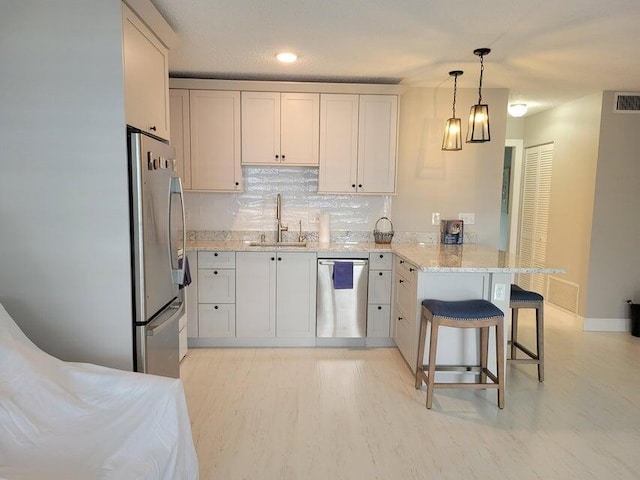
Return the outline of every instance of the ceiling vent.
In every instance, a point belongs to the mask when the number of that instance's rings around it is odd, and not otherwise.
[[[621,113],[640,113],[640,92],[616,92],[614,99],[614,112]]]

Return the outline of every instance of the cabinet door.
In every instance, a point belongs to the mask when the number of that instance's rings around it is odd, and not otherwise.
[[[368,308],[367,325],[367,337],[372,338],[388,338],[390,335],[390,304],[380,305],[369,304]]]
[[[284,165],[318,165],[319,149],[320,95],[311,93],[281,93],[281,114],[280,163]]]
[[[158,39],[130,9],[123,4],[123,45],[126,123],[149,133],[165,139],[169,139],[168,59],[168,50]]]
[[[236,337],[249,337],[253,338],[270,337],[275,337],[276,327],[276,252],[236,252],[236,277],[237,297],[236,306]]]
[[[317,257],[315,253],[299,252],[283,252],[277,254],[277,313],[276,328],[278,337],[301,338],[316,337],[316,291],[317,269]]]
[[[242,164],[271,164],[278,163],[280,159],[280,93],[268,92],[242,92]]]
[[[358,95],[334,94],[321,94],[320,133],[319,185],[317,190],[321,193],[355,193],[357,185],[358,135]]]
[[[235,303],[235,271],[228,269],[208,269],[198,268],[198,303]]]
[[[199,304],[198,308],[199,338],[206,338],[235,337],[235,305],[231,304]]]
[[[232,91],[190,90],[191,166],[191,186],[192,190],[217,191],[242,191],[242,174],[240,160],[240,92]]]
[[[397,111],[397,95],[360,95],[359,114],[358,169],[358,193],[395,193],[396,173]]]
[[[189,90],[179,89],[172,89],[169,91],[170,107],[170,113],[171,135],[170,141],[176,152],[176,157],[175,170],[182,180],[183,189],[187,190],[191,190],[191,171],[190,130],[189,107]]]
[[[389,270],[381,271],[371,270],[369,273],[368,296],[368,304],[387,304],[391,303],[392,272]]]
[[[412,323],[406,319],[401,312],[394,310],[394,314],[390,320],[395,323],[394,338],[395,343],[405,360],[409,365],[414,373],[415,373],[417,352],[417,343],[416,345],[414,354],[414,348],[412,348]]]

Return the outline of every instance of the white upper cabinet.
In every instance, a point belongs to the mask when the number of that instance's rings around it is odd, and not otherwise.
[[[325,193],[333,193],[356,192],[358,140],[358,114],[359,96],[346,94],[321,94],[321,101],[319,187],[319,191]]]
[[[203,191],[221,191],[236,192],[242,190],[242,175],[240,151],[240,91],[190,90],[190,113],[191,189]]]
[[[165,139],[170,139],[168,72],[168,50],[134,13],[123,3],[123,54],[124,64],[126,123],[146,132]]]
[[[171,130],[170,141],[176,152],[176,159],[175,170],[182,180],[183,189],[187,190],[191,190],[191,153],[190,149],[189,90],[181,89],[171,89],[169,94],[170,102],[170,122],[172,126]]]
[[[316,93],[242,92],[242,164],[255,165],[318,165],[319,126],[320,108],[319,103],[320,95]]]
[[[321,102],[319,193],[353,193],[374,194],[395,193],[396,179],[396,159],[398,107],[397,95],[366,95],[322,94]]]
[[[397,113],[397,95],[361,95],[359,109],[358,169],[358,193],[394,193],[396,180]]]

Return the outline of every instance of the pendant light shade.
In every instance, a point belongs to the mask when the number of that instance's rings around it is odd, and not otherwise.
[[[457,88],[457,77],[463,74],[463,71],[456,70],[449,72],[449,75],[454,77],[453,105],[452,112],[452,117],[447,120],[445,130],[442,147],[442,150],[451,151],[457,151],[462,149],[462,145],[461,122],[460,118],[456,118],[455,107]]]
[[[487,104],[482,104],[482,85],[484,66],[483,57],[491,52],[487,47],[474,50],[474,54],[480,57],[481,65],[479,85],[479,96],[478,103],[472,106],[470,112],[467,136],[466,143],[481,143],[490,141],[489,113]]]

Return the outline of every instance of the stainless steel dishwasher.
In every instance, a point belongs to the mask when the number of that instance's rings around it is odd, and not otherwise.
[[[366,338],[367,299],[368,291],[368,259],[338,258],[319,258],[318,262],[317,275],[317,337],[324,338]],[[334,281],[334,268],[337,262],[353,263],[353,288],[335,288]]]

